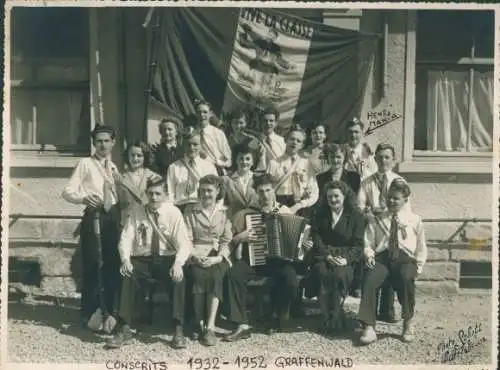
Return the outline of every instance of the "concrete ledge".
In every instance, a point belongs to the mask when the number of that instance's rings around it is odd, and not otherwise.
[[[12,224],[9,228],[9,239],[34,239],[32,240],[43,239],[77,241],[79,237],[78,232],[78,228],[80,223],[80,219],[64,219],[24,218],[20,218],[16,220],[11,220]]]
[[[446,248],[432,247],[429,246],[428,249],[427,261],[448,261],[449,257],[449,252]]]
[[[471,249],[469,250],[451,250],[451,261],[464,261],[485,262],[492,262],[492,254],[491,250],[477,250]]]
[[[48,276],[42,278],[40,289],[44,293],[48,295],[65,296],[69,297],[74,295],[77,290],[76,283],[74,279],[70,277],[46,277]]]
[[[40,269],[40,274],[43,276],[62,276],[70,278],[74,275],[78,275],[80,272],[80,263],[74,263],[73,259],[77,249],[73,248],[58,248],[36,247],[21,247],[17,248],[11,248],[9,251],[9,257],[14,257],[23,260],[39,261]]]
[[[423,281],[427,280],[436,281],[449,280],[458,281],[460,276],[460,267],[459,263],[455,262],[431,262],[425,264],[422,273],[418,279]]]
[[[427,294],[435,296],[439,296],[445,294],[459,294],[459,283],[456,281],[439,281],[441,282],[433,281],[416,281],[416,290],[417,294]]]

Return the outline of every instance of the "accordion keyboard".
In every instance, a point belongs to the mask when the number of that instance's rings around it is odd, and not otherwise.
[[[256,266],[265,265],[266,261],[266,258],[269,254],[268,250],[267,241],[266,230],[262,214],[254,214],[250,215],[247,215],[247,227],[251,236],[254,238],[254,241],[248,243],[248,249],[249,261],[248,261],[251,266]]]

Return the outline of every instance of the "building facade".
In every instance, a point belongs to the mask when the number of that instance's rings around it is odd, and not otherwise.
[[[466,219],[476,218],[488,220],[492,218],[493,68],[494,15],[492,11],[444,11],[424,12],[416,10],[297,10],[293,13],[327,24],[380,34],[378,51],[370,55],[360,47],[358,62],[367,68],[360,116],[372,133],[366,137],[372,149],[380,142],[392,143],[396,147],[399,173],[408,179],[412,189],[412,206],[425,220],[429,240],[447,240]],[[115,126],[118,136],[113,155],[116,162],[121,164],[125,139],[142,138],[146,111],[145,93],[148,74],[148,29],[143,26],[148,8],[15,8],[11,14],[12,41],[10,47],[11,88],[10,137],[9,159],[10,167],[9,206],[11,221],[9,237],[11,246],[18,246],[17,255],[27,253],[34,240],[44,243],[75,243],[75,233],[83,208],[69,204],[61,198],[62,189],[80,157],[91,154],[90,130],[98,123]],[[484,240],[491,238],[491,222],[480,222],[467,225],[461,235],[463,239]],[[152,109],[148,121],[148,133],[154,138],[157,119],[162,115]],[[446,33],[436,27],[444,22],[451,24]]]

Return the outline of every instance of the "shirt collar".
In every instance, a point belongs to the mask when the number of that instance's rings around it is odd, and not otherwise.
[[[162,141],[161,144],[168,149],[176,148],[177,146],[177,142],[175,140],[171,143],[167,143],[166,141]]]
[[[331,211],[332,217],[334,220],[338,220],[341,216],[343,213],[343,209],[342,207],[338,213],[332,210]]]
[[[226,211],[227,209],[227,207],[223,204],[220,202],[216,202],[215,206],[213,210],[213,214],[214,214],[220,211]],[[201,202],[197,202],[199,203],[194,204],[193,209],[194,211],[199,212],[205,212],[201,204]]]

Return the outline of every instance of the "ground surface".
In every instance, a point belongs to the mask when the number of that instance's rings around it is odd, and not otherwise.
[[[143,328],[132,345],[113,351],[104,349],[105,336],[97,336],[81,329],[78,325],[78,312],[75,306],[57,307],[51,302],[30,303],[13,301],[9,303],[8,319],[9,327],[8,346],[9,362],[80,363],[103,363],[107,361],[165,361],[169,364],[185,364],[190,357],[218,357],[223,361],[233,361],[238,356],[263,356],[265,362],[271,365],[281,356],[308,356],[318,358],[351,358],[354,364],[403,364],[440,363],[443,356],[440,344],[454,340],[459,346],[459,352],[449,364],[490,364],[492,358],[490,354],[492,345],[492,307],[490,293],[483,294],[464,294],[457,296],[443,296],[438,297],[420,296],[415,320],[416,340],[409,345],[399,340],[402,324],[378,324],[379,341],[369,346],[361,347],[356,343],[357,335],[353,333],[351,337],[331,339],[314,332],[313,328],[318,327],[319,317],[309,317],[296,321],[301,328],[292,333],[278,334],[272,337],[256,332],[250,340],[234,343],[218,342],[215,347],[208,348],[189,340],[187,350],[173,351],[168,345],[171,335],[165,333],[167,324],[163,319],[162,306],[157,306],[155,326]],[[480,324],[480,331],[470,337],[471,346],[467,353],[462,353],[460,330],[467,332],[469,328]],[[357,310],[358,301],[350,299],[346,310],[353,312]]]

